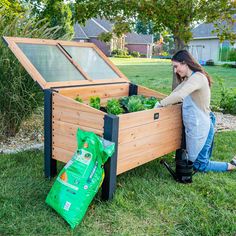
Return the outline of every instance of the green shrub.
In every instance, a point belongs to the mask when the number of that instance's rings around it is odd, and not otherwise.
[[[165,57],[169,56],[169,53],[164,51],[160,54]]]
[[[222,66],[222,67],[227,68],[231,68],[233,66],[230,64],[224,63]]]
[[[133,57],[137,57],[135,58],[140,57],[140,53],[137,51],[133,51],[129,54]]]
[[[230,48],[228,47],[222,47],[221,49],[220,47],[219,55],[220,61],[228,61],[228,56]]]
[[[220,50],[219,54],[220,60],[221,61],[235,61],[236,63],[236,49],[234,48],[227,47],[223,47]]]
[[[21,123],[33,113],[38,107],[43,105],[43,95],[42,91],[23,68],[21,65],[1,39],[0,44],[0,72],[1,76],[0,83],[0,125],[0,134],[6,136],[14,136],[18,131]],[[7,17],[3,14],[3,10],[0,10],[0,36],[12,36],[38,38],[53,38],[60,27],[48,28],[48,24],[41,26],[43,21],[36,21],[30,14],[30,12],[25,12],[13,17]]]
[[[236,68],[236,64],[228,64],[226,63],[222,65],[222,67],[229,68]]]
[[[224,113],[236,114],[236,93],[232,90],[229,89],[225,87],[222,81],[220,82],[221,88],[221,98],[220,103],[219,105],[223,112]]]
[[[145,54],[140,54],[141,59],[142,58],[146,58],[148,56]]]
[[[126,47],[124,50],[118,49],[113,50],[111,53],[112,56],[119,58],[131,58],[132,56],[128,54],[128,51]]]
[[[119,51],[119,49],[116,49],[112,51],[111,54],[113,56],[119,54],[120,49]]]
[[[230,50],[229,55],[229,61],[235,61],[236,63],[236,49],[234,48]]]

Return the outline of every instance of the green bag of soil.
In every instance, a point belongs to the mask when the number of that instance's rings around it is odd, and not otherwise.
[[[70,225],[72,229],[81,222],[86,212],[89,205],[98,191],[104,179],[104,172],[103,165],[113,153],[115,148],[115,144],[109,141],[105,140],[93,133],[84,131],[78,129],[77,136],[78,147],[76,152],[71,159],[60,172],[48,195],[46,199],[46,203],[59,213]]]

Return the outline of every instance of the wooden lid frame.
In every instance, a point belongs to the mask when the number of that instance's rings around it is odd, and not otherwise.
[[[23,38],[15,37],[3,37],[4,40],[13,53],[15,55],[22,65],[30,75],[41,87],[43,89],[66,87],[74,86],[87,85],[103,84],[107,84],[112,83],[110,84],[125,82],[129,82],[128,78],[108,59],[96,45],[92,43],[88,43],[72,41],[55,40],[43,39]],[[18,47],[17,43],[31,44],[52,45],[56,45],[65,56],[76,68],[80,72],[84,78],[84,80],[69,81],[57,82],[48,82],[46,81],[20,48]],[[88,75],[82,68],[82,67],[66,54],[64,50],[63,46],[71,46],[91,48],[94,49],[97,53],[108,65],[120,78],[114,79],[92,80]]]

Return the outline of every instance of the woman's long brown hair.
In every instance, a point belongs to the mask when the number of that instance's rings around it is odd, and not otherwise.
[[[172,61],[180,62],[181,63],[185,64],[194,72],[200,72],[206,76],[207,77],[209,86],[211,86],[212,82],[212,80],[208,73],[203,69],[203,68],[193,57],[187,50],[180,50],[172,57]],[[176,73],[177,79],[181,82],[183,81],[183,77],[182,79],[179,74]]]

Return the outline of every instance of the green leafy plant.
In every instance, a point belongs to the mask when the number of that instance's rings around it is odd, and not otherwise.
[[[94,108],[99,110],[101,106],[101,101],[100,97],[96,96],[92,96],[94,97],[90,97],[89,105]]]
[[[118,115],[123,113],[124,110],[122,108],[120,103],[118,99],[116,99],[112,98],[114,99],[108,100],[106,108],[107,109],[107,113],[110,114]]]
[[[143,110],[148,109],[152,109],[155,105],[158,100],[154,97],[146,97],[142,95],[133,95],[131,96],[127,96],[120,98],[119,103],[124,107],[130,112],[140,111]]]
[[[82,97],[81,99],[79,96],[78,96],[74,99],[78,102],[83,103]]]
[[[145,107],[142,101],[142,98],[139,96],[131,96],[129,99],[127,106],[127,108],[129,112],[133,112],[140,111],[145,109]]]
[[[143,102],[144,103],[144,107],[147,109],[151,109],[154,108],[155,105],[158,100],[156,97],[151,97],[153,96],[146,98],[145,98]]]
[[[129,96],[123,96],[125,97],[121,97],[119,100],[119,102],[123,107],[127,107],[129,100]]]

